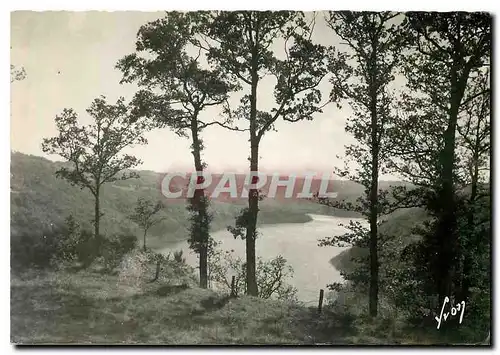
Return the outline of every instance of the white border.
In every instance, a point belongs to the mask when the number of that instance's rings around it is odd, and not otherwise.
[[[0,140],[1,150],[2,170],[0,176],[2,180],[1,198],[2,204],[1,224],[2,228],[1,240],[3,244],[0,270],[1,280],[4,290],[1,301],[1,354],[8,354],[16,350],[10,345],[10,278],[9,236],[10,214],[10,194],[8,188],[10,181],[10,88],[7,76],[7,68],[10,61],[8,48],[10,43],[10,11],[21,10],[70,10],[74,11],[97,10],[111,11],[118,10],[154,11],[167,10],[224,9],[228,10],[245,9],[251,10],[258,9],[292,9],[308,11],[315,10],[341,9],[358,10],[416,10],[439,11],[481,11],[496,12],[496,7],[493,2],[481,0],[445,3],[433,0],[420,0],[416,2],[404,2],[399,0],[369,1],[350,0],[346,1],[300,1],[296,0],[280,1],[260,1],[240,2],[213,0],[209,2],[195,1],[185,1],[174,3],[165,0],[159,1],[142,0],[137,2],[90,0],[80,2],[56,1],[19,0],[12,3],[6,1],[1,3],[0,33],[2,53],[0,57],[2,62],[0,76],[2,87],[2,106],[3,112],[0,131],[5,137]],[[125,351],[133,353],[142,353],[146,350],[127,350],[120,348],[115,351]],[[500,221],[500,213],[499,209],[494,209],[495,216],[494,220]],[[500,139],[499,124],[495,124],[495,136]],[[494,254],[498,255],[499,242],[495,242]],[[92,350],[93,353],[103,353],[110,350]],[[495,340],[499,341],[497,327],[495,327]],[[499,176],[495,176],[494,185],[498,186]],[[180,351],[173,349],[160,349],[163,351],[176,352]],[[498,319],[498,307],[494,307],[495,311],[495,319]],[[431,349],[424,351],[418,348],[418,351],[427,352],[435,351],[438,349]],[[495,148],[494,156],[498,157],[500,152]],[[64,349],[59,353],[70,353],[69,349]],[[201,350],[183,350],[189,352],[196,352]],[[495,69],[495,80],[498,75]],[[497,90],[495,86],[495,100]],[[496,268],[494,273],[498,275]],[[350,349],[356,351],[361,349]],[[337,351],[342,349],[333,349]],[[243,350],[247,352],[252,350]]]
[[[9,7],[9,11],[18,10],[34,10],[38,11],[51,10],[65,10],[78,11],[95,10],[114,11],[118,10],[125,11],[135,10],[140,11],[179,10],[221,9],[226,10],[267,10],[288,9],[308,11],[317,10],[387,10],[407,11],[411,10],[434,11],[494,11],[493,2],[483,0],[458,3],[459,2],[437,2],[433,0],[423,0],[416,2],[406,2],[394,0],[370,1],[360,0],[338,1],[321,0],[305,1],[292,0],[286,1],[282,0],[274,1],[259,0],[248,2],[236,2],[225,0],[213,0],[209,2],[190,0],[178,3],[158,0],[147,0],[138,2],[89,0],[77,3],[60,0],[41,1],[31,0],[19,0]]]

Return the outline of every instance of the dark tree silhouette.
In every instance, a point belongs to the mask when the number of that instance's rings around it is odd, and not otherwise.
[[[72,184],[89,190],[95,198],[94,219],[94,236],[97,240],[100,236],[99,224],[101,216],[100,207],[100,195],[103,184],[115,181],[138,177],[135,172],[125,171],[141,164],[140,160],[133,156],[122,152],[126,148],[138,144],[147,144],[143,134],[149,127],[142,119],[133,118],[129,108],[124,103],[124,98],[119,98],[116,104],[108,104],[103,96],[93,101],[87,112],[94,121],[88,125],[78,124],[77,115],[72,109],[65,109],[60,115],[56,116],[55,121],[58,132],[57,136],[43,140],[42,146],[43,152],[59,155],[71,164],[61,168],[55,173],[59,177],[67,180]]]
[[[233,109],[226,105],[225,112],[228,118],[248,120],[250,148],[250,171],[257,175],[259,168],[259,145],[265,133],[272,129],[275,122],[280,118],[292,122],[312,118],[313,113],[321,112],[320,102],[322,93],[316,88],[326,73],[325,66],[325,51],[323,47],[312,43],[310,39],[314,26],[314,20],[307,24],[303,13],[288,11],[238,11],[234,12],[220,11],[206,15],[210,18],[204,27],[205,40],[199,42],[199,46],[208,50],[208,60],[220,70],[239,80],[244,89],[239,108]],[[236,234],[244,238],[246,243],[247,294],[257,296],[255,241],[257,236],[257,223],[259,199],[259,190],[250,187],[248,198],[248,208],[243,211],[240,220],[243,224],[237,225]],[[265,76],[273,76],[276,80],[274,95],[276,106],[268,112],[258,108],[258,85]],[[279,59],[271,48],[276,43],[280,43],[285,59]],[[251,183],[256,183],[255,177]]]
[[[395,71],[401,49],[401,42],[397,27],[394,23],[397,13],[387,12],[346,12],[330,12],[326,22],[349,48],[346,52],[334,50],[330,57],[329,69],[332,74],[333,89],[331,95],[332,101],[347,99],[355,114],[347,123],[346,132],[352,134],[358,143],[346,147],[347,158],[356,164],[354,168],[346,162],[345,170],[337,169],[339,175],[361,183],[365,188],[366,194],[355,207],[351,204],[337,203],[335,207],[354,209],[366,216],[369,223],[369,231],[357,224],[350,235],[356,239],[363,239],[368,235],[370,280],[369,285],[369,312],[372,317],[377,315],[379,279],[378,240],[378,228],[379,216],[388,212],[380,201],[386,197],[379,192],[378,184],[380,171],[385,169],[388,151],[387,147],[390,143],[385,132],[391,121],[393,96],[388,87],[394,79]]]
[[[394,144],[394,153],[396,157],[391,164],[392,170],[399,173],[419,187],[420,197],[425,201],[428,210],[436,219],[434,231],[429,237],[425,254],[432,273],[429,277],[441,305],[446,296],[452,294],[457,283],[459,263],[459,237],[457,221],[458,209],[457,189],[459,180],[458,176],[457,135],[459,120],[464,107],[472,100],[490,90],[481,88],[476,92],[469,91],[470,80],[479,72],[489,65],[491,46],[491,17],[484,13],[433,13],[409,12],[404,32],[409,42],[414,44],[414,50],[405,54],[404,69],[409,93],[405,93],[400,104],[404,111],[391,133]]]
[[[138,33],[135,53],[126,56],[118,62],[117,66],[123,73],[122,82],[136,82],[141,89],[135,96],[133,102],[136,111],[151,119],[157,127],[168,127],[181,136],[191,138],[195,172],[201,176],[206,166],[202,159],[203,141],[200,133],[210,125],[217,125],[232,129],[230,121],[203,121],[199,115],[206,109],[226,102],[229,93],[236,87],[221,70],[214,70],[201,65],[204,55],[201,48],[193,49],[198,37],[200,21],[207,18],[202,12],[179,13],[170,11],[165,17],[142,26]],[[208,280],[207,275],[207,262],[209,250],[211,246],[210,229],[211,216],[208,211],[209,202],[202,188],[197,188],[189,202],[188,209],[191,214],[190,247],[199,254],[200,287],[206,288]]]

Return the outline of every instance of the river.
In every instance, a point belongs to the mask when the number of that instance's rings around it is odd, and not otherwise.
[[[326,285],[333,282],[341,282],[342,278],[339,272],[331,265],[330,260],[335,256],[347,248],[333,247],[318,247],[318,240],[322,238],[339,235],[345,232],[345,228],[340,226],[339,223],[348,224],[351,218],[344,218],[310,214],[312,221],[305,223],[294,223],[270,225],[266,225],[259,228],[260,235],[256,241],[256,255],[265,259],[270,259],[282,254],[294,270],[293,278],[287,281],[298,289],[298,298],[307,304],[317,302],[319,291],[322,287],[326,292]],[[225,250],[233,250],[239,256],[245,259],[245,240],[235,239],[228,231],[222,230],[212,233],[213,239],[223,243],[219,246]],[[161,251],[165,253],[183,250],[187,263],[195,267],[198,263],[197,255],[188,248],[187,242],[182,242]]]

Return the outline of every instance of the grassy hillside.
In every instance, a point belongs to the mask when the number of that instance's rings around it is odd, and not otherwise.
[[[52,271],[31,270],[25,273],[11,273],[11,341],[19,344],[290,344],[441,344],[446,342],[441,333],[415,330],[384,316],[376,320],[362,318],[342,309],[325,305],[322,315],[318,315],[316,309],[297,304],[244,296],[235,299],[211,290],[203,290],[185,282],[176,268],[164,267],[161,272],[167,276],[152,282],[155,266],[150,264],[144,273],[135,276],[119,273],[107,274],[91,268],[79,271],[68,268]],[[54,173],[59,164],[39,157],[13,153],[11,169],[11,225],[13,238],[22,233],[35,233],[53,224],[60,224],[70,213],[90,227],[93,207],[90,194],[71,186],[67,182],[55,178]],[[139,235],[138,227],[127,218],[139,196],[159,199],[158,173],[140,171],[140,178],[106,186],[103,193],[103,233],[133,232]],[[349,214],[314,203],[303,201],[293,203],[269,199],[261,202],[260,224],[307,222],[307,213],[344,216]],[[187,214],[184,203],[166,201],[166,209],[162,212],[167,219],[153,230],[149,246],[160,247],[187,237]],[[422,210],[397,211],[380,230],[396,236],[393,247],[399,247],[411,240],[410,227],[426,217]],[[212,230],[225,228],[245,204],[214,201],[213,206],[215,217]],[[334,259],[334,265],[342,270],[349,267],[350,253],[366,251],[352,249]],[[354,183],[346,183],[341,198],[355,199],[361,190]],[[354,306],[359,309],[367,302],[363,301]]]
[[[352,345],[427,344],[443,342],[439,339],[440,333],[435,330],[434,339],[414,329],[389,329],[385,320],[371,322],[367,319],[364,325],[347,314],[326,307],[320,316],[315,307],[245,296],[235,299],[213,291],[176,283],[172,280],[150,283],[150,274],[140,278],[113,276],[87,270],[75,273],[63,272],[34,273],[13,276],[11,282],[11,342],[24,345],[35,344],[94,344],[198,345],[202,344],[223,345],[255,345],[259,344],[278,345],[330,345],[341,344]]]
[[[51,273],[30,281],[13,280],[11,306],[11,341],[23,344],[121,344],[189,344],[295,344],[305,341],[300,324],[288,324],[290,319],[307,316],[305,310],[278,302],[246,297],[227,302],[213,291],[201,289],[142,283],[139,288],[116,277],[85,272],[75,274]]]
[[[20,153],[11,153],[11,233],[13,237],[20,234],[43,230],[53,225],[60,225],[69,214],[73,214],[76,219],[90,228],[93,217],[93,202],[91,194],[86,190],[82,190],[61,179],[56,178],[54,173],[62,163],[53,162],[44,158]],[[141,234],[139,227],[127,218],[133,210],[138,197],[144,197],[152,199],[161,199],[160,188],[160,174],[150,171],[139,171],[140,178],[116,182],[104,186],[101,204],[103,214],[101,230],[104,234],[127,233]],[[307,201],[287,202],[280,200],[265,199],[260,204],[259,224],[294,223],[302,223],[311,220],[307,213],[343,216],[357,216],[352,213],[338,210]],[[159,247],[182,240],[187,238],[188,215],[185,208],[185,202],[163,200],[166,208],[161,212],[166,219],[151,229],[149,243],[151,247]],[[245,205],[244,201],[230,202],[212,201],[213,220],[212,231],[223,229],[234,222],[234,218]],[[359,185],[349,182],[340,182],[334,186],[339,186],[339,198],[355,199],[362,190]]]

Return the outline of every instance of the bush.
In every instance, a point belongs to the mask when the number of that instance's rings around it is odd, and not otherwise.
[[[99,255],[101,240],[94,238],[94,235],[90,230],[82,229],[80,224],[70,215],[65,221],[64,233],[59,237],[57,252],[53,259],[54,265],[62,266],[67,263],[73,264],[75,262],[80,262],[85,267],[90,265],[97,257]]]
[[[101,236],[96,239],[91,231],[82,229],[79,223],[70,214],[62,227],[51,227],[45,230],[38,232],[20,234],[11,237],[11,266],[13,270],[20,271],[31,268],[60,268],[77,263],[81,263],[82,267],[87,268],[100,256],[106,270],[112,270],[116,268],[125,254],[137,247],[137,238],[131,234],[117,235],[107,238]]]
[[[100,254],[100,250],[102,242],[102,237],[96,239],[93,233],[87,230],[82,230],[78,236],[78,243],[75,251],[77,259],[84,267],[88,267]]]
[[[51,226],[39,232],[25,233],[11,236],[11,266],[14,270],[19,271],[31,268],[59,268],[66,264],[73,264],[78,261],[88,265],[94,260],[98,253],[99,246],[92,233],[86,230],[81,230],[80,226],[71,215],[66,220],[63,226]]]
[[[161,259],[161,271],[159,276],[159,280],[175,285],[182,285],[195,286],[199,284],[195,273],[195,269],[186,263],[186,260],[183,256],[183,250],[176,251],[173,254],[173,258],[171,258],[171,254],[164,256],[161,254],[154,253],[153,260]]]
[[[152,260],[150,256],[143,251],[136,249],[126,254],[121,260],[118,269],[118,275],[120,280],[129,283],[133,283],[137,284],[143,279],[147,278],[151,272],[150,271],[151,268],[147,266]]]
[[[91,231],[81,228],[81,226],[71,215],[66,218],[64,227],[58,235],[56,252],[52,257],[51,263],[58,268],[63,267],[68,264],[73,265],[77,262],[81,263],[83,267],[87,267],[99,256],[101,243],[101,238],[96,239]]]
[[[128,283],[138,284],[145,281],[150,282],[154,280],[172,285],[181,285],[195,286],[197,283],[193,268],[184,262],[173,259],[168,256],[154,252],[150,250],[144,251],[137,248],[131,251],[124,256],[119,264],[118,273],[120,280],[125,281]],[[157,280],[155,277],[157,264],[159,261],[161,268]],[[181,253],[176,253],[180,255]]]
[[[138,245],[137,238],[133,235],[127,234],[122,235],[114,235],[108,238],[102,238],[101,252],[100,254],[102,257],[104,264],[105,270],[112,271],[117,268],[122,260],[126,254],[135,249]]]
[[[186,259],[183,256],[183,251],[181,250],[174,252],[174,261],[181,264],[185,264],[186,263]]]
[[[267,299],[271,298],[288,301],[297,301],[296,294],[298,290],[285,282],[289,278],[293,277],[293,271],[292,267],[288,265],[286,259],[281,256],[278,256],[273,259],[265,261],[260,258],[257,259],[256,274],[259,297]],[[245,289],[246,277],[246,269],[245,264],[241,258],[234,255],[234,251],[222,251],[218,249],[214,249],[209,258],[209,280],[226,291],[231,293],[231,286],[232,276],[235,275],[235,287],[234,292],[236,296],[243,294]]]
[[[57,264],[66,262],[71,263],[78,260],[78,253],[81,241],[81,232],[80,225],[76,221],[72,215],[66,218],[64,227],[62,229],[57,240],[56,241],[57,245],[57,249],[52,259],[52,263],[57,265]]]
[[[48,268],[52,266],[52,258],[57,252],[58,244],[57,242],[61,234],[61,230],[46,230],[28,234],[24,233],[11,238],[11,268],[16,271],[20,271],[31,268]]]

